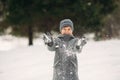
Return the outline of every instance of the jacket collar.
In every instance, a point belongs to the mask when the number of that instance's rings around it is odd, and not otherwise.
[[[74,37],[73,35],[63,35],[61,34],[57,37],[60,38],[60,39],[65,41],[69,41],[75,38]]]

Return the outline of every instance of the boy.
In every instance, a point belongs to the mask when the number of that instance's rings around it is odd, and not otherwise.
[[[79,43],[80,41],[79,39],[74,37],[73,34],[74,27],[73,26],[73,22],[69,19],[65,19],[61,21],[60,24],[60,33],[61,33],[58,37],[53,39],[50,35],[48,35],[44,34],[44,38],[45,44],[46,44],[48,45],[48,49],[51,51],[55,51],[54,65],[54,69],[53,80],[79,80],[78,75],[78,66],[76,54],[77,52],[81,52],[82,48],[86,43],[86,41],[84,40],[82,40],[81,44]]]

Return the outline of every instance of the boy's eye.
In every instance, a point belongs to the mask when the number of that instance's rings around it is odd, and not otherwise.
[[[64,30],[66,30],[65,28]]]

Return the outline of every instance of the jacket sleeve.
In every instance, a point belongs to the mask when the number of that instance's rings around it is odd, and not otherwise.
[[[47,45],[48,50],[51,51],[55,51],[56,48],[57,38],[54,38],[53,40],[53,44],[51,45]]]
[[[54,44],[51,46],[47,46],[48,50],[51,51],[55,51],[55,49]]]

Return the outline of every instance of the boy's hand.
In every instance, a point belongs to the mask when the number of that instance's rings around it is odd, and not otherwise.
[[[45,44],[49,46],[52,46],[53,44],[53,39],[50,33],[48,32],[44,34],[43,35],[43,39]]]
[[[78,43],[77,46],[84,46],[87,42],[85,37],[82,37],[79,41],[78,39]]]
[[[79,52],[81,52],[83,47],[87,42],[86,38],[84,37],[83,37],[79,40],[78,41],[78,45],[77,43],[76,48],[80,50]]]
[[[87,42],[86,38],[84,37],[81,38],[81,42],[80,46],[84,46]]]

